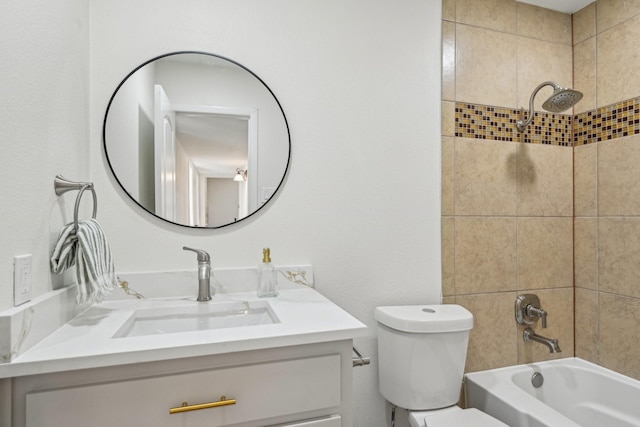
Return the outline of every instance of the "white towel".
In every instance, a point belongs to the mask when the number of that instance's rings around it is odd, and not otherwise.
[[[76,282],[78,291],[76,300],[77,304],[100,302],[117,284],[117,280],[111,251],[101,226],[95,219],[79,220],[77,232],[74,223],[67,224],[61,231],[51,257],[51,270],[55,273],[59,273],[76,265]]]

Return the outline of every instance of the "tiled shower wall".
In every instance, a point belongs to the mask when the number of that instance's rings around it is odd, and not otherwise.
[[[574,15],[574,77],[576,86],[585,92],[585,98],[576,108],[576,113],[591,110],[591,117],[580,116],[593,123],[587,137],[583,138],[574,149],[575,166],[574,179],[575,203],[575,241],[576,355],[640,380],[640,264],[640,135],[637,130],[640,119],[640,106],[637,98],[640,94],[640,1],[599,0]],[[616,134],[610,128],[607,135],[602,133],[602,128],[618,127]]]
[[[635,326],[640,320],[640,190],[640,136],[632,136],[638,133],[640,80],[640,8],[640,0],[600,0],[572,16],[508,0],[443,0],[443,180],[442,199],[443,291],[445,302],[455,302],[472,310],[477,323],[471,334],[467,370],[472,371],[567,356],[577,355],[639,379],[640,332]],[[559,116],[540,112],[525,134],[515,132],[515,120],[521,118],[534,88],[548,79],[584,92],[585,97],[573,110]],[[549,328],[534,327],[540,334],[559,339],[563,352],[552,356],[543,345],[522,342],[522,329],[514,321],[513,304],[518,293],[537,293],[549,315]],[[552,90],[545,87],[536,98],[536,111]]]
[[[471,333],[466,370],[473,371],[573,355],[573,231],[572,148],[555,137],[566,134],[569,116],[545,115],[543,128],[539,117],[524,135],[515,131],[515,120],[521,117],[520,107],[528,107],[530,95],[538,84],[549,80],[572,86],[572,25],[570,16],[510,0],[443,0],[443,215],[442,228],[443,250],[443,294],[446,302],[455,302],[468,308],[475,315],[475,326]],[[514,301],[520,293],[536,293],[549,314],[547,330],[536,325],[537,332],[558,339],[563,352],[553,356],[543,345],[522,342],[522,330],[514,320]],[[536,97],[537,110],[553,90],[546,86]],[[481,117],[498,110],[500,117]]]

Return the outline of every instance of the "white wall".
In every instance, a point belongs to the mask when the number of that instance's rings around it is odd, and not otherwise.
[[[108,234],[119,272],[195,268],[194,258],[180,249],[184,245],[210,250],[216,267],[257,265],[263,247],[271,246],[274,263],[313,263],[315,270],[316,288],[370,327],[370,335],[355,342],[363,353],[374,360],[370,366],[353,370],[357,427],[386,426],[384,402],[377,391],[375,324],[371,315],[376,305],[438,301],[440,284],[440,0],[136,0],[92,0],[88,34],[86,1],[78,0],[38,1],[5,3],[0,18],[0,52],[3,62],[0,72],[1,111],[0,142],[3,148],[1,163],[3,244],[0,248],[0,309],[10,307],[13,254],[34,253],[35,294],[40,294],[53,287],[48,268],[48,254],[58,229],[68,219],[75,195],[70,195],[60,204],[52,191],[52,178],[58,172],[77,179],[95,180],[99,206],[98,218]],[[180,50],[203,50],[234,59],[260,76],[275,93],[287,114],[292,136],[291,169],[282,189],[270,206],[242,223],[216,230],[196,230],[170,225],[145,213],[117,187],[104,159],[101,139],[103,115],[113,90],[126,74],[142,62],[160,54]],[[91,114],[87,117],[87,77],[90,76]],[[91,39],[90,72],[87,62],[88,39]],[[86,146],[87,122],[90,126],[90,145]]]
[[[89,180],[89,3],[83,0],[32,0],[28,1],[3,1],[0,16],[0,181],[0,227],[2,235],[0,249],[0,311],[13,306],[13,256],[28,253],[33,254],[33,295],[37,296],[62,284],[63,277],[52,278],[49,265],[50,251],[62,225],[72,220],[75,194],[68,193],[59,199],[53,192],[53,178],[59,173],[72,180]],[[92,199],[88,195],[82,209],[90,212]]]
[[[238,217],[239,196],[240,192],[239,190],[240,184],[231,179],[223,178],[207,178],[207,185],[208,219],[208,226],[218,226],[225,224],[233,223]]]
[[[109,146],[109,152],[111,167],[117,172],[119,180],[133,198],[140,201],[146,199],[141,194],[141,185],[144,181],[143,176],[147,174],[153,176],[153,162],[150,162],[151,170],[145,169],[142,165],[149,165],[141,157],[141,151],[148,141],[141,141],[141,130],[146,122],[153,133],[154,103],[154,90],[155,66],[151,65],[144,67],[128,78],[118,91],[118,96],[114,97],[110,106],[109,122],[119,124],[115,126],[108,126],[109,131],[106,136],[107,141],[136,141],[138,144],[120,144],[114,143]],[[153,150],[150,154],[153,156]]]
[[[372,365],[354,370],[356,424],[362,427],[385,426],[385,404],[378,392],[374,308],[381,305],[438,301],[440,290],[440,0],[248,0],[242,1],[94,0],[91,13],[92,171],[100,188],[101,216],[115,253],[116,265],[122,271],[195,268],[194,258],[180,249],[184,245],[210,250],[214,266],[225,267],[256,265],[263,247],[271,246],[274,263],[310,263],[314,265],[317,290],[370,326],[369,337],[355,341],[362,353],[373,358]],[[133,68],[156,55],[179,50],[201,50],[231,58],[255,72],[275,92],[287,116],[291,130],[292,154],[289,174],[274,202],[246,221],[218,230],[192,230],[164,223],[139,210],[114,184],[102,157],[100,136],[104,109],[116,85]]]

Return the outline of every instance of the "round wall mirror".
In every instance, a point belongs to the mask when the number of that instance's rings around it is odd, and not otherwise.
[[[290,160],[290,135],[284,111],[273,93],[261,79],[247,68],[229,59],[213,54],[197,52],[175,52],[151,59],[135,69],[118,85],[107,107],[103,130],[104,151],[109,165],[119,185],[142,208],[163,220],[186,227],[217,228],[237,222],[255,213],[270,201],[284,180]]]

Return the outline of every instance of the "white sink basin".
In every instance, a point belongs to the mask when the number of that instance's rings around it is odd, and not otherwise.
[[[280,322],[267,301],[253,301],[251,302],[239,302],[205,303],[195,302],[191,304],[169,307],[141,309],[137,309],[112,337],[119,338],[206,330],[226,328],[246,327],[269,324]]]

